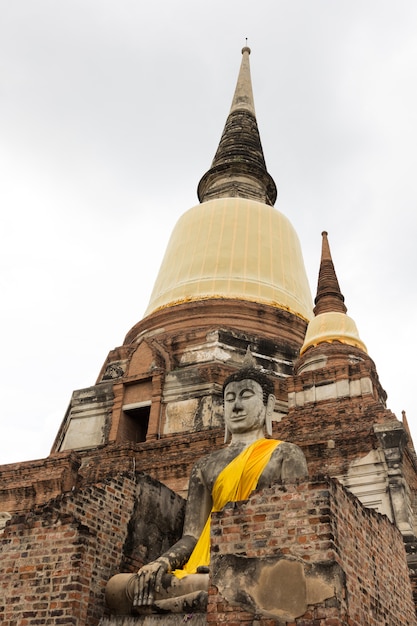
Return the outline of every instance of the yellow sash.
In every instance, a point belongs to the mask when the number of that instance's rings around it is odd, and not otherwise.
[[[247,499],[252,491],[256,488],[259,478],[269,461],[273,451],[282,442],[277,440],[259,439],[246,448],[221,471],[215,482],[213,489],[213,503],[212,512],[221,510],[229,502],[233,502]],[[210,523],[211,515],[209,515],[206,524],[188,561],[182,569],[178,569],[172,572],[178,579],[185,576],[196,572],[199,566],[208,566],[210,561]]]

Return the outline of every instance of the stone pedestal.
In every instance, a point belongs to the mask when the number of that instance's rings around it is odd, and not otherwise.
[[[206,614],[195,614],[177,613],[179,614],[163,615],[158,615],[140,616],[134,617],[130,616],[126,617],[115,616],[103,618],[100,622],[99,626],[184,626],[184,624],[188,624],[191,626],[207,626],[207,619]]]

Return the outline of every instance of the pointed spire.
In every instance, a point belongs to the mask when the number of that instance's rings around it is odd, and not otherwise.
[[[242,58],[240,70],[234,95],[231,107],[229,114],[242,109],[249,111],[256,118],[250,72],[249,57],[251,50],[247,46],[242,49]]]
[[[257,124],[253,97],[249,62],[250,48],[246,46],[242,49],[242,60],[232,104],[221,139],[210,169],[201,179],[197,191],[200,202],[204,202],[215,198],[228,197],[242,197],[259,201],[269,205],[274,205],[277,194],[276,185],[267,171]]]
[[[309,348],[324,343],[331,343],[335,341],[339,343],[356,347],[367,353],[366,347],[360,338],[355,321],[346,314],[347,309],[344,303],[344,297],[341,292],[332,260],[326,230],[322,234],[322,251],[318,282],[317,292],[314,311],[315,317],[309,322],[303,345],[300,350],[300,356]]]
[[[344,303],[344,297],[341,292],[333,263],[326,231],[322,231],[322,250],[320,267],[318,280],[317,293],[314,303],[315,303],[314,313],[316,316],[322,313],[331,312],[347,313],[347,309]]]

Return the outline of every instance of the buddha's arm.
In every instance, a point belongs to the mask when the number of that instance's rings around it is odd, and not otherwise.
[[[183,530],[183,534],[180,540],[178,541],[157,560],[163,560],[168,566],[168,571],[180,568],[186,563],[194,548],[196,543],[200,536],[212,508],[212,502],[211,495],[206,486],[200,465],[198,462],[193,469],[190,478]]]
[[[188,560],[203,529],[212,507],[211,495],[206,486],[202,473],[200,465],[196,463],[190,478],[183,533],[182,537],[173,546],[157,559],[141,568],[138,573],[138,579],[133,606],[149,605],[153,604],[155,592],[158,592],[164,574],[182,567]]]

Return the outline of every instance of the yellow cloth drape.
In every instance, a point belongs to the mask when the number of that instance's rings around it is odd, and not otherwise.
[[[259,478],[269,461],[273,451],[282,442],[275,440],[259,439],[246,448],[221,471],[215,482],[213,489],[213,503],[212,512],[221,510],[229,502],[233,502],[247,499],[252,491],[256,488]],[[208,566],[210,561],[210,520],[210,514],[198,541],[188,561],[182,569],[181,568],[172,572],[178,579],[195,572],[199,566]]]

